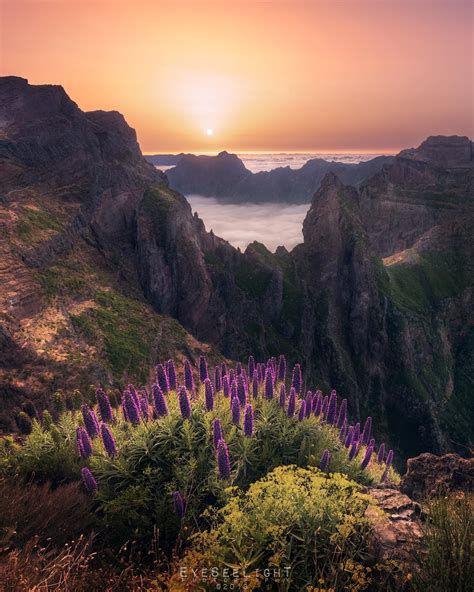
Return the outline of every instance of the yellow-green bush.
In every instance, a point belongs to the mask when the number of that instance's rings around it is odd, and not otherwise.
[[[326,474],[312,467],[306,469],[290,466],[277,468],[243,492],[233,488],[228,488],[228,502],[220,509],[209,512],[210,530],[196,535],[193,540],[193,547],[181,562],[174,579],[188,581],[194,578],[198,564],[197,574],[209,573],[217,575],[213,581],[208,580],[208,587],[226,584],[225,569],[230,569],[226,583],[240,589],[257,589],[268,584],[279,590],[306,590],[308,586],[329,590],[365,590],[369,584],[371,570],[362,563],[368,552],[370,526],[364,515],[371,498],[362,493],[360,485],[340,474]]]

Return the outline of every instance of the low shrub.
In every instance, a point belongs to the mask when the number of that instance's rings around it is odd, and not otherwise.
[[[418,557],[420,565],[413,581],[413,589],[418,592],[471,592],[473,588],[474,574],[474,494],[451,493],[428,500],[426,507],[425,537],[426,552]]]
[[[364,515],[371,498],[361,492],[361,486],[339,474],[327,474],[314,467],[304,469],[293,466],[277,467],[265,477],[251,485],[246,492],[233,488],[227,489],[228,502],[220,509],[209,513],[211,530],[195,535],[192,547],[182,559],[174,576],[175,587],[181,582],[186,589],[202,588],[213,590],[217,587],[248,590],[259,589],[298,590],[315,589],[364,591],[370,582],[370,569],[366,570],[370,528]]]
[[[145,390],[138,392],[131,384],[124,392],[121,411],[113,410],[103,390],[98,390],[98,406],[94,408],[83,407],[82,413],[65,411],[57,423],[33,421],[32,432],[23,445],[15,448],[4,467],[7,473],[58,483],[83,476],[85,488],[95,495],[96,507],[106,531],[117,545],[129,540],[148,542],[157,528],[161,547],[168,550],[183,540],[202,523],[201,514],[210,505],[222,506],[225,489],[232,484],[243,490],[278,466],[320,467],[327,472],[343,473],[358,483],[367,484],[397,477],[390,467],[393,453],[385,454],[383,444],[376,455],[371,437],[371,419],[366,420],[364,429],[348,426],[346,401],[338,402],[335,391],[325,397],[318,391],[301,398],[302,377],[299,365],[295,366],[291,380],[286,380],[286,361],[282,358],[263,364],[249,363],[248,375],[239,363],[234,369],[217,367],[210,380],[206,360],[201,358],[199,368],[199,380],[195,379],[188,363],[183,376],[178,376],[173,362],[157,366],[157,381],[152,388],[152,396]],[[181,499],[182,511],[176,505],[177,494]]]

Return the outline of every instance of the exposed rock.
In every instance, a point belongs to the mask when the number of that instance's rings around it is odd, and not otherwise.
[[[425,453],[408,460],[406,473],[403,477],[400,485],[401,491],[415,499],[422,499],[431,495],[445,491],[459,491],[474,492],[474,458],[463,458],[456,454],[449,454],[438,456],[429,453]]]
[[[420,506],[405,495],[395,489],[381,488],[369,488],[368,493],[374,498],[377,508],[383,511],[383,514],[371,507],[367,510],[366,515],[370,522],[373,529],[373,547],[376,555],[380,561],[388,559],[401,562],[407,571],[414,562],[414,553],[420,553],[423,547],[422,542],[422,529],[420,520],[421,512]]]
[[[473,143],[465,136],[430,136],[416,149],[409,149],[401,151],[400,156],[412,158],[439,165],[447,168],[454,167],[474,167],[474,156]]]

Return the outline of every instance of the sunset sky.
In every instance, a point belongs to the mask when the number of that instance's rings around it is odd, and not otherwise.
[[[210,151],[392,151],[417,144],[429,134],[453,134],[474,135],[473,109],[474,95],[473,3],[467,0],[370,0],[267,2],[134,1],[0,0],[0,69],[2,75],[19,75],[35,84],[60,83],[83,110],[120,110],[137,132],[143,152]]]

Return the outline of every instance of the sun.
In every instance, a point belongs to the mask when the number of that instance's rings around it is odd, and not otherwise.
[[[207,128],[206,131],[206,135],[209,136],[213,136],[214,132],[212,128]]]

